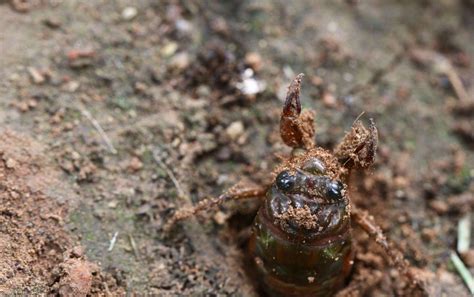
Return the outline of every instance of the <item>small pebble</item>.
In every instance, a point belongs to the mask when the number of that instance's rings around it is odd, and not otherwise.
[[[221,225],[225,224],[226,220],[227,220],[228,216],[221,211],[217,211],[219,212],[216,212],[213,218],[217,224]]]
[[[10,169],[14,169],[15,168],[17,164],[15,160],[10,158],[8,158],[5,162],[6,167]]]
[[[188,21],[184,19],[178,19],[175,23],[176,29],[182,33],[187,33],[185,34],[192,32],[193,28],[193,25]]]
[[[84,254],[84,250],[82,246],[76,246],[72,249],[71,254],[72,256],[78,258],[82,257]]]
[[[254,52],[249,52],[251,53],[247,53],[245,57],[245,63],[249,65],[253,70],[258,71],[262,66],[262,59],[260,55],[258,53]]]
[[[45,78],[36,68],[32,67],[28,67],[27,70],[31,77],[33,82],[36,84],[41,84],[45,82]]]
[[[66,91],[73,93],[78,90],[79,86],[80,88],[80,83],[77,81],[72,80],[65,84],[65,86],[64,86]]]
[[[468,267],[474,267],[474,249],[469,249],[469,250],[461,254],[461,256],[463,260]]]
[[[449,206],[445,201],[439,200],[435,200],[430,203],[430,207],[438,214],[440,215],[444,214],[449,211]]]
[[[241,121],[237,121],[232,123],[227,127],[226,131],[227,135],[233,140],[235,140],[241,136],[243,134],[244,130],[244,126],[242,122]]]
[[[325,106],[330,107],[335,107],[337,104],[336,98],[331,93],[327,92],[326,91],[323,95],[323,102]]]
[[[118,202],[117,200],[113,200],[109,202],[108,201],[107,205],[109,208],[114,209],[117,207],[118,203]]]
[[[134,7],[126,7],[122,12],[121,14],[122,18],[123,19],[127,21],[131,20],[136,17],[136,16],[138,12],[136,8]]]
[[[169,42],[161,48],[161,54],[165,57],[169,57],[173,55],[176,51],[178,48],[178,44],[174,42]]]
[[[172,67],[178,70],[182,70],[188,67],[190,63],[189,55],[185,52],[180,52],[182,53],[179,53],[174,56],[173,57],[170,62],[171,67]]]
[[[14,199],[18,199],[20,196],[20,194],[18,192],[14,191],[10,191],[9,193],[12,198]]]
[[[143,168],[143,164],[139,158],[137,157],[133,157],[130,161],[128,165],[128,169],[131,171],[135,172],[138,171]]]

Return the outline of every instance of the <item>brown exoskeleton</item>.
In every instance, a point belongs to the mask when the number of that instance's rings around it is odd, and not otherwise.
[[[289,88],[280,121],[280,133],[284,143],[293,148],[291,155],[272,171],[273,181],[270,185],[258,187],[234,187],[215,199],[204,200],[192,208],[178,210],[168,225],[168,229],[177,221],[182,220],[211,207],[219,205],[228,200],[260,197],[264,198],[254,222],[249,245],[249,249],[264,290],[271,296],[325,296],[332,295],[343,286],[353,264],[353,254],[351,228],[351,220],[362,227],[386,252],[396,267],[409,276],[407,265],[400,252],[390,246],[380,229],[368,214],[351,205],[348,189],[348,181],[352,169],[370,167],[374,162],[378,140],[377,130],[372,119],[367,129],[360,120],[356,120],[351,130],[333,152],[315,146],[314,115],[312,111],[302,111],[299,97],[302,73],[294,79]]]

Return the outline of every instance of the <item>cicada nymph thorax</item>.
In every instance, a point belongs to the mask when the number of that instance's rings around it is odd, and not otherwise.
[[[343,286],[345,280],[351,269],[353,257],[350,222],[350,207],[347,192],[347,187],[341,179],[345,175],[337,160],[328,152],[317,147],[293,156],[274,171],[275,181],[268,191],[263,205],[257,214],[253,227],[253,233],[250,243],[250,249],[264,288],[272,296],[328,296]]]

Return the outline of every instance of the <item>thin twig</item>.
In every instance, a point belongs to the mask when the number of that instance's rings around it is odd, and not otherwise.
[[[167,174],[172,181],[176,188],[178,192],[179,197],[182,198],[186,197],[186,195],[179,182],[174,174],[169,168],[162,160],[159,155],[159,151],[160,150],[156,149],[153,152],[153,157],[154,159],[158,164]]]
[[[111,252],[113,249],[115,245],[119,232],[117,231],[116,231],[113,236],[111,240],[108,248],[108,252]]]
[[[454,251],[452,251],[450,256],[451,260],[455,267],[458,272],[466,284],[471,294],[474,295],[474,280],[470,272],[466,267],[465,265],[459,257]]]
[[[470,101],[469,96],[465,88],[461,79],[457,73],[452,65],[446,69],[446,74],[456,94],[460,101],[464,102],[468,102]]]
[[[77,108],[80,110],[81,114],[89,120],[93,126],[97,131],[105,143],[107,147],[112,154],[117,154],[117,151],[113,145],[110,139],[105,132],[97,120],[93,117],[89,111],[82,107]]]
[[[445,75],[448,79],[456,95],[461,102],[472,102],[472,98],[470,97],[463,84],[462,80],[458,74],[455,67],[450,61],[447,57],[437,52],[429,50],[419,49],[414,48],[410,50],[410,54],[413,61],[424,66],[431,68],[431,70],[438,74]]]
[[[131,246],[134,252],[135,257],[138,259],[140,258],[139,252],[135,241],[132,235],[128,234],[130,235],[128,235]]]
[[[458,224],[458,233],[457,250],[459,253],[463,253],[468,251],[470,246],[471,230],[471,219],[470,212],[463,217],[461,219]]]

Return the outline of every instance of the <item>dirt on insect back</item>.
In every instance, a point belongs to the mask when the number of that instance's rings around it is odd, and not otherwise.
[[[60,173],[52,169],[43,156],[43,147],[21,135],[7,131],[0,131],[0,202],[0,267],[0,295],[31,294],[59,294],[65,296],[84,296],[89,293],[122,292],[113,279],[101,272],[99,266],[86,260],[83,249],[65,228],[64,221],[75,195],[65,184],[59,182]]]

